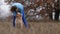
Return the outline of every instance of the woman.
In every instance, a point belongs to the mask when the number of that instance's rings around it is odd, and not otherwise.
[[[13,14],[13,25],[15,28],[15,22],[16,18],[17,18],[19,22],[20,19],[21,27],[23,27],[23,23],[27,28],[28,26],[25,16],[24,9],[24,8],[22,4],[20,3],[13,3],[11,9],[11,10]],[[20,17],[20,18],[19,19],[19,17]]]

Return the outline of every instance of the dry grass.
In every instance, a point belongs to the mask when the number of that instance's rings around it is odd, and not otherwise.
[[[12,22],[4,21],[5,22],[0,21],[0,34],[60,34],[60,23],[56,21],[54,22],[47,22],[49,21],[45,22],[28,22],[29,24],[29,28],[27,29],[25,28],[21,29],[19,25],[21,24],[16,24],[16,25],[15,29],[12,25]]]

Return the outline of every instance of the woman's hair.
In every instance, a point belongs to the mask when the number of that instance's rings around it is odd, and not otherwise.
[[[17,7],[16,6],[12,6],[10,10],[12,12],[16,11]]]

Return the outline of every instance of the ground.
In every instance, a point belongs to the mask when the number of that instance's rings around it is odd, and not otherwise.
[[[0,34],[60,34],[60,22],[54,21],[56,22],[52,21],[47,21],[35,22],[28,22],[29,24],[29,28],[28,29],[24,27],[22,30],[19,25],[21,24],[16,24],[16,27],[14,27],[12,26],[12,22],[8,21],[0,21]]]

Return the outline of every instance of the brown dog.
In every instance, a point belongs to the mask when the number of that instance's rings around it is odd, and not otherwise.
[[[21,25],[21,28],[23,28],[23,24],[22,17],[21,13],[18,12],[16,16],[16,24],[18,21]]]

